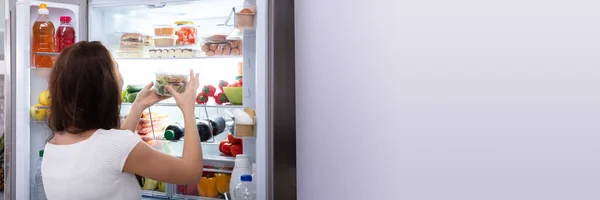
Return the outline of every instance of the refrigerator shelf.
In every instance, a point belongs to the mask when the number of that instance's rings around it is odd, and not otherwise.
[[[37,55],[44,56],[58,56],[61,54],[58,52],[36,52]]]
[[[241,105],[223,104],[224,105],[208,104],[207,103],[206,107],[211,108],[226,108],[224,109],[231,108],[243,108],[243,106]],[[155,107],[177,107],[177,104],[175,103],[158,103],[153,105]],[[123,103],[120,105],[125,106],[130,106],[133,104],[131,103]],[[196,107],[204,107],[204,104],[196,104]],[[41,107],[39,108],[44,108],[42,107]]]
[[[121,58],[115,57],[116,60],[185,60],[204,59],[241,59],[244,57],[241,55],[236,55],[234,56],[204,56],[190,57],[170,58],[149,58],[151,57],[145,58]]]

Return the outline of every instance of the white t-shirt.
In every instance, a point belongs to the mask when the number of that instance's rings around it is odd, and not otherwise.
[[[56,145],[47,143],[45,147],[42,164],[42,177],[46,196],[48,200],[110,200],[114,199],[123,200],[141,199],[141,189],[136,179],[134,174],[122,172],[123,167],[128,156],[132,150],[141,140],[139,136],[127,130],[104,130],[100,129],[89,138],[74,144],[66,145]]]

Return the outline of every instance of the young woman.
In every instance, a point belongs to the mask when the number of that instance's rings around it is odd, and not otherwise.
[[[173,96],[184,116],[185,133],[183,154],[181,159],[165,154],[153,149],[132,132],[136,127],[143,110],[165,98],[158,96],[152,88],[153,84],[148,84],[138,95],[124,123],[120,124],[121,89],[124,84],[116,64],[109,52],[100,42],[81,41],[65,49],[58,58],[50,76],[49,89],[52,102],[49,111],[48,125],[54,134],[46,144],[42,166],[42,173],[47,199],[52,200],[97,200],[117,199],[122,200],[141,199],[141,189],[136,179],[135,174],[158,181],[177,184],[197,184],[202,174],[202,155],[200,139],[195,126],[194,100],[198,86],[198,75],[190,71],[190,79],[186,90],[181,94],[169,87],[165,87]]]

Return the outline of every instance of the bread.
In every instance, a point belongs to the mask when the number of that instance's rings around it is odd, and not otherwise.
[[[120,43],[121,47],[140,47],[145,45],[145,37],[138,33],[124,33],[120,38]]]

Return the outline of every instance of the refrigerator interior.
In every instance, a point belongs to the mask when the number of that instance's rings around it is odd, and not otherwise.
[[[186,72],[191,69],[200,74],[200,85],[217,85],[219,80],[234,82],[238,72],[238,63],[244,62],[243,80],[253,80],[256,72],[248,67],[255,63],[254,45],[243,47],[243,55],[209,57],[204,54],[193,58],[119,58],[116,54],[122,34],[132,32],[153,35],[153,24],[172,24],[176,21],[192,21],[198,26],[198,38],[203,38],[216,34],[229,34],[242,31],[233,28],[233,19],[227,22],[233,8],[242,6],[243,0],[225,0],[219,1],[205,0],[203,1],[166,1],[166,5],[152,8],[143,1],[137,1],[102,3],[108,1],[89,1],[87,40],[92,41],[100,41],[112,51],[125,82],[124,85],[149,83],[155,79],[155,71]],[[27,24],[27,26],[17,26],[16,74],[17,80],[16,103],[17,111],[16,120],[20,129],[16,135],[18,148],[17,157],[30,159],[16,161],[17,177],[17,188],[30,188],[30,190],[19,189],[16,195],[27,195],[19,192],[30,193],[32,180],[35,174],[38,151],[42,149],[50,133],[44,121],[36,121],[30,116],[31,107],[39,102],[38,95],[47,88],[50,69],[32,67],[30,63],[30,48],[31,26],[37,17],[37,10],[40,3],[47,3],[51,19],[57,28],[60,15],[71,15],[76,32],[76,41],[80,41],[79,30],[78,19],[86,19],[78,16],[80,7],[76,5],[50,2],[24,1],[17,4],[17,23]],[[204,171],[210,173],[229,173],[233,164],[233,157],[221,155],[218,149],[219,142],[228,136],[228,130],[202,144],[206,167]],[[158,112],[168,114],[165,124],[182,121],[182,115],[173,100],[168,99],[151,108],[151,112]],[[206,113],[203,106],[198,105],[196,109],[197,118],[219,116],[226,117],[225,110],[244,107],[229,105],[216,105],[212,100],[207,104]],[[164,197],[171,197],[199,199],[192,191],[189,195],[179,195],[182,186],[168,185],[164,191],[144,191],[144,195]],[[181,156],[183,142],[170,142],[159,139],[160,144],[158,149],[175,156]],[[243,85],[245,107],[249,102],[253,108],[254,97],[250,96],[255,90],[254,85]],[[255,138],[244,138],[244,151],[251,153],[253,162],[256,156],[254,150]],[[121,108],[122,115],[126,115],[130,107],[131,103],[122,103]],[[160,137],[160,131],[154,131],[155,136]],[[244,39],[248,35],[245,30]],[[253,37],[249,37],[254,44]]]
[[[200,74],[200,85],[217,85],[220,79],[232,83],[238,72],[238,64],[242,62],[246,64],[255,60],[253,53],[245,54],[247,52],[254,52],[251,46],[246,46],[244,41],[244,55],[227,55],[211,57],[203,54],[193,58],[147,58],[123,58],[119,57],[119,49],[120,37],[126,33],[139,33],[143,35],[154,35],[154,25],[174,24],[175,21],[192,21],[197,28],[198,41],[201,45],[207,37],[218,34],[227,35],[241,31],[234,28],[231,10],[235,7],[241,7],[243,2],[239,0],[209,1],[168,2],[164,4],[150,6],[144,3],[131,3],[124,5],[95,5],[90,2],[89,17],[89,41],[100,41],[112,51],[124,79],[125,85],[134,84],[147,84],[155,79],[155,72],[179,72],[184,73],[191,69]],[[228,133],[227,129],[213,140],[202,144],[205,163],[204,173],[211,176],[215,173],[230,173],[233,166],[233,157],[223,156],[218,148],[220,141],[226,138]],[[163,190],[158,187],[153,190],[151,185],[143,187],[144,195],[158,197],[193,198],[210,199],[206,197],[199,197],[196,185],[169,185]],[[184,121],[181,114],[173,99],[168,99],[151,108],[151,112],[156,112],[169,114],[165,124]],[[219,116],[228,118],[224,110],[232,108],[241,108],[242,106],[218,106],[211,99],[206,110],[198,104],[196,112],[197,117],[203,119],[207,117]],[[183,142],[167,142],[158,149],[175,156],[181,156]],[[245,139],[244,149],[254,149],[253,139]],[[244,69],[243,75],[244,79],[254,77],[254,71]],[[124,102],[121,108],[122,115],[126,115],[131,105]],[[245,84],[243,90],[250,93],[254,90]],[[155,130],[155,136],[160,138],[163,133]],[[161,49],[170,47],[156,47],[154,49]],[[191,48],[199,48],[200,44]],[[244,106],[248,106],[245,100]]]

